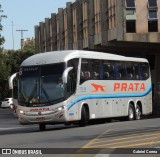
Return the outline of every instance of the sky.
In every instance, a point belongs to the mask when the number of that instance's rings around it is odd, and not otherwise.
[[[30,38],[35,36],[34,33],[34,27],[35,25],[39,25],[39,22],[45,21],[45,18],[51,17],[51,13],[56,13],[58,12],[58,8],[66,8],[66,2],[73,2],[76,0],[0,0],[0,3],[2,7],[1,9],[5,12],[2,13],[8,17],[3,19],[2,20],[3,30],[1,33],[4,37],[5,38],[5,42],[3,45],[4,49],[13,49],[15,50],[20,49],[21,32],[15,30],[29,30],[23,32],[23,38]]]

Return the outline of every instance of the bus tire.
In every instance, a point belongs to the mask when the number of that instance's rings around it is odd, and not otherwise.
[[[86,126],[87,122],[87,119],[86,110],[84,106],[82,106],[81,115],[81,120],[79,122],[79,126],[82,127]]]
[[[46,127],[46,125],[44,124],[39,124],[39,130],[41,131],[45,131]]]
[[[134,115],[135,111],[134,113],[134,108],[132,104],[130,104],[128,110],[128,120],[130,121],[135,119],[135,113]]]
[[[140,120],[142,115],[141,109],[139,105],[137,105],[135,112],[135,118],[136,120]]]

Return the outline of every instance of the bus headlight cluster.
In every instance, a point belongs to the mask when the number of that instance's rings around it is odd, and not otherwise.
[[[20,114],[24,114],[24,111],[20,110],[19,111]]]
[[[63,106],[61,106],[53,110],[57,111],[61,111],[65,109],[67,107]]]

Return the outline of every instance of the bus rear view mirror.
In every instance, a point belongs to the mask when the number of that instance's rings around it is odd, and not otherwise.
[[[65,70],[63,73],[62,77],[63,83],[67,83],[68,74],[73,68],[74,67],[69,67],[66,69]]]
[[[9,89],[13,89],[13,81],[16,76],[17,78],[18,73],[19,72],[15,73],[9,77]]]

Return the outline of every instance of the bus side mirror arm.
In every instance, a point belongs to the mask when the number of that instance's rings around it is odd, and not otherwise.
[[[73,68],[74,67],[69,67],[66,69],[65,70],[63,73],[62,77],[63,83],[67,83],[68,74]]]
[[[17,73],[14,73],[14,74],[10,76],[8,82],[9,80],[9,89],[13,89],[13,82],[14,78],[18,75],[18,71]]]

